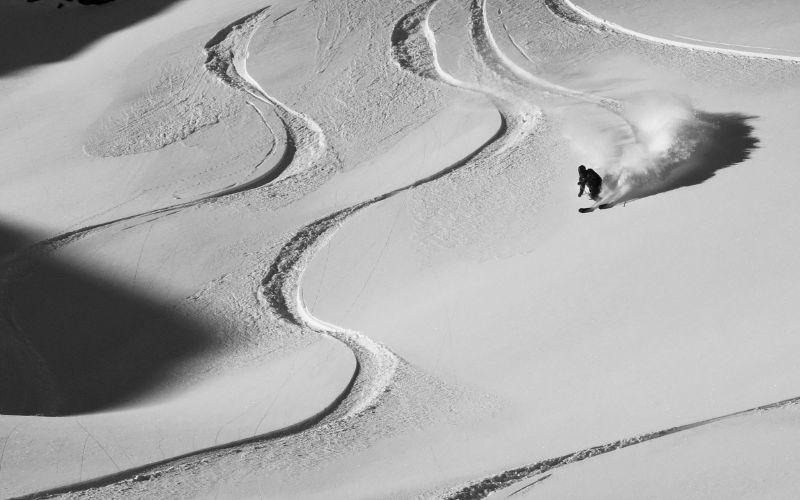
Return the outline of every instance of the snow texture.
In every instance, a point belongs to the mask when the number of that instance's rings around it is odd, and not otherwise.
[[[636,30],[566,0],[440,0],[380,2],[186,0],[169,8],[119,1],[106,6],[63,9],[69,22],[89,26],[108,15],[109,33],[72,32],[62,53],[43,45],[25,62],[24,47],[1,75],[3,128],[0,251],[0,498],[168,498],[224,497],[477,499],[489,496],[584,498],[598,492],[581,478],[626,477],[608,496],[635,496],[645,482],[655,497],[785,496],[797,482],[797,452],[787,447],[774,486],[741,479],[752,461],[729,461],[725,449],[760,457],[759,432],[780,444],[796,433],[795,350],[795,217],[784,210],[794,199],[793,121],[800,57],[758,46],[647,33],[664,12],[638,6]],[[603,176],[603,189],[592,216],[575,216],[576,165],[589,165]],[[679,491],[652,478],[665,468],[680,477],[685,456],[716,461]],[[45,3],[33,7],[52,28],[62,21]],[[625,9],[627,0],[596,0],[593,5]],[[750,210],[738,201],[746,197],[771,202]],[[0,7],[22,20],[22,5]]]

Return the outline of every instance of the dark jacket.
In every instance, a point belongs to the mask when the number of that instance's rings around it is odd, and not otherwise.
[[[596,200],[599,196],[602,185],[602,178],[592,169],[587,169],[582,166],[579,169],[579,178],[578,185],[580,186],[579,197],[583,195],[585,189],[588,188],[589,193],[591,198]]]

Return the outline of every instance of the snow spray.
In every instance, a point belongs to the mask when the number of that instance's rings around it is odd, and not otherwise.
[[[612,164],[604,173],[617,199],[626,196],[634,196],[638,193],[657,188],[658,184],[665,183],[671,173],[690,157],[700,139],[697,133],[698,123],[695,111],[687,100],[668,94],[647,94],[625,102],[622,115],[632,128],[632,141],[621,145],[621,154],[616,164]]]
[[[603,201],[610,202],[635,198],[647,192],[656,190],[667,181],[671,173],[685,163],[701,140],[701,125],[696,112],[687,99],[672,94],[660,92],[649,92],[620,100],[620,111],[596,110],[590,118],[579,124],[571,119],[567,125],[567,134],[573,147],[583,163],[597,171],[604,178]]]

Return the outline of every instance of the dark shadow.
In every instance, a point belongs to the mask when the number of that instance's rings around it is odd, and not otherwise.
[[[0,263],[12,257],[14,253],[26,247],[35,241],[36,237],[27,233],[21,229],[7,223],[1,232],[0,230]]]
[[[713,177],[718,171],[741,163],[750,158],[752,151],[758,147],[759,139],[753,135],[754,129],[748,122],[757,117],[733,113],[719,114],[702,112],[697,115],[697,121],[688,126],[682,133],[691,135],[700,139],[696,147],[688,157],[665,166],[663,171],[664,175],[657,179],[647,179],[619,199],[615,204],[621,203],[703,183]]]
[[[43,0],[30,4],[22,0],[3,0],[0,4],[0,47],[4,48],[0,62],[0,76],[15,72],[34,65],[62,61],[78,53],[92,43],[107,35],[133,25],[159,13],[182,0],[118,0],[96,5],[69,5],[70,8],[57,8],[57,4],[66,2],[51,0]],[[82,0],[83,4],[99,2],[90,0]]]
[[[127,403],[177,380],[174,373],[186,361],[214,348],[216,344],[211,327],[177,312],[172,308],[111,279],[53,258],[45,252],[28,252],[5,263],[0,273],[0,414],[49,415],[67,415],[105,410]],[[16,233],[0,225],[0,241],[19,241]]]

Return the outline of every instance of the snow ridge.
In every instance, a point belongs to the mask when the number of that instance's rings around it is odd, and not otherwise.
[[[696,50],[717,53],[731,56],[753,58],[770,59],[791,62],[800,62],[800,57],[794,56],[737,50],[703,45],[677,41],[654,36],[635,31],[599,17],[578,6],[570,0],[545,0],[545,3],[555,15],[567,20],[593,29],[606,30],[663,45],[667,45],[692,50]]]

